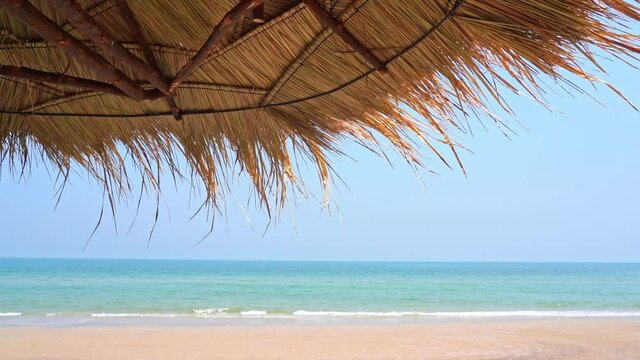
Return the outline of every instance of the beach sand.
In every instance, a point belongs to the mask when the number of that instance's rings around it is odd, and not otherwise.
[[[59,328],[27,327],[0,328],[0,358],[4,360],[23,359],[81,359],[85,360],[102,359],[181,359],[400,359],[564,359],[599,359],[640,359],[640,319],[542,319],[538,320],[485,320],[435,321],[417,324],[354,324],[339,326],[334,325],[228,326],[116,326]]]

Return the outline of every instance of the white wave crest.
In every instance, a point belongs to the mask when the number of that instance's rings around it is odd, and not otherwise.
[[[230,312],[228,308],[211,308],[207,309],[197,309],[192,312],[198,317],[281,317],[281,314],[268,314],[268,312],[264,310],[249,310],[237,312]]]
[[[267,316],[267,311],[259,310],[249,310],[247,311],[242,311],[240,314],[243,316]]]
[[[0,312],[0,316],[6,317],[11,316],[20,316],[24,313],[20,312]]]
[[[203,317],[207,317],[225,315],[226,311],[230,310],[228,308],[210,308],[206,309],[197,309],[193,310],[193,313],[197,316]]]

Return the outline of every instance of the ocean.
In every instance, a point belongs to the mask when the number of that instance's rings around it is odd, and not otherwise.
[[[338,319],[421,320],[436,319],[511,317],[640,317],[640,264],[408,262],[296,262],[164,260],[44,259],[0,259],[0,326],[33,325],[61,325],[124,324],[146,322],[216,324],[279,321],[334,321]]]

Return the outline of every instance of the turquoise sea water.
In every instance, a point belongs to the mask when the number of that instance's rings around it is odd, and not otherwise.
[[[82,322],[115,319],[153,318],[160,319],[240,319],[271,318],[275,319],[362,318],[413,318],[525,316],[615,316],[640,317],[640,264],[468,263],[316,262],[187,261],[167,260],[74,260],[52,259],[0,259],[0,324],[56,323],[74,319]]]

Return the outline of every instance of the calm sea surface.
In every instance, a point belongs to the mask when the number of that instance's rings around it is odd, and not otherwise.
[[[113,320],[124,322],[137,318],[172,319],[191,319],[195,321],[230,319],[429,318],[537,316],[609,316],[640,317],[640,264],[466,263],[318,262],[187,261],[159,260],[73,260],[51,259],[0,259],[0,325],[83,323]]]

